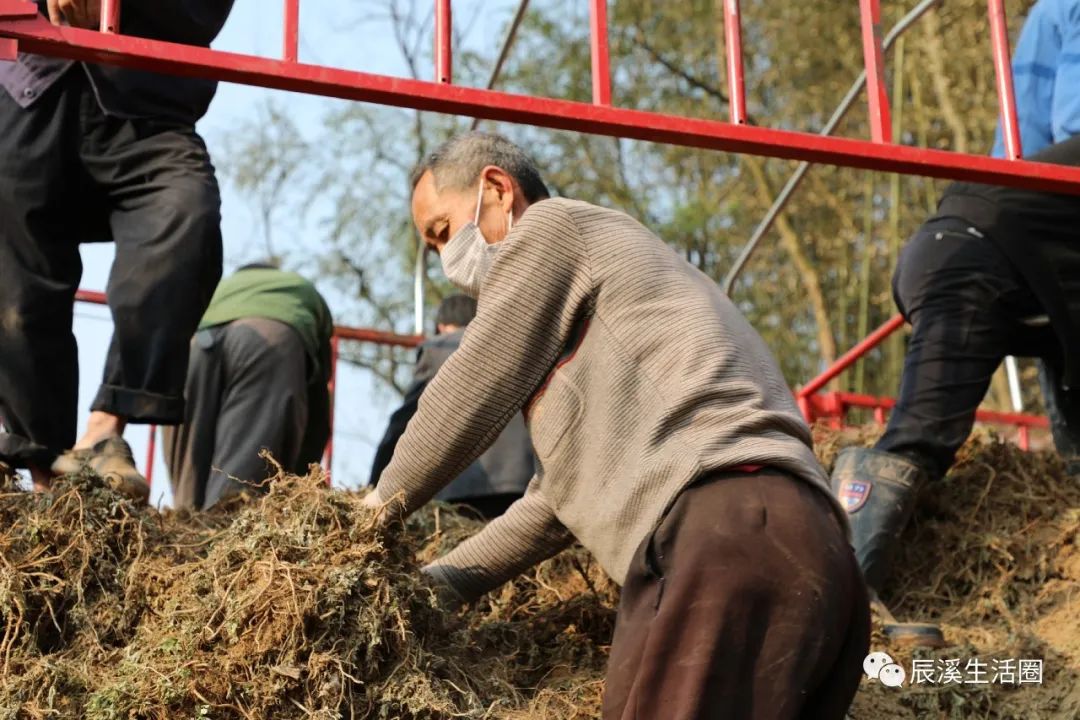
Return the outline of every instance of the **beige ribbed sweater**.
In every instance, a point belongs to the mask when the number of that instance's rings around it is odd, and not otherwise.
[[[478,457],[515,413],[525,410],[540,467],[525,496],[475,536],[424,569],[468,599],[498,586],[577,539],[618,583],[623,583],[635,549],[684,487],[708,471],[746,464],[768,465],[806,480],[832,499],[826,474],[812,453],[809,431],[768,348],[715,283],[628,215],[577,201],[553,198],[531,206],[506,239],[481,289],[477,313],[457,350],[429,385],[376,490],[381,501],[403,497],[404,512],[415,511]],[[846,528],[846,515],[834,499],[835,513]]]

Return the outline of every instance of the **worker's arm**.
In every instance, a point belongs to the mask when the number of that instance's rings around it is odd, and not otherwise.
[[[449,358],[420,398],[417,413],[410,422],[378,486],[373,501],[384,503],[395,499],[394,509],[408,514],[424,504],[482,454],[541,385],[568,340],[577,318],[586,312],[592,289],[587,256],[581,236],[567,209],[557,202],[541,202],[528,210],[503,245],[480,292],[477,313],[464,334],[460,349]]]
[[[1060,142],[1080,133],[1080,0],[1067,0],[1068,7],[1062,9],[1062,21],[1059,28],[1061,44],[1055,75],[1051,116],[1053,142]]]
[[[464,601],[470,601],[510,580],[529,568],[561,551],[572,542],[573,536],[557,519],[538,489],[534,478],[526,495],[511,505],[507,512],[492,521],[477,534],[466,540],[449,553],[424,567],[423,571],[439,583],[449,587]]]

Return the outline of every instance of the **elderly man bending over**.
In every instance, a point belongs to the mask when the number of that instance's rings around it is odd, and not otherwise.
[[[536,168],[519,148],[499,136],[471,133],[451,139],[414,172],[413,217],[422,237],[440,254],[445,275],[463,291],[478,297],[478,310],[458,349],[428,386],[369,504],[386,507],[388,518],[414,512],[479,456],[517,412],[524,410],[540,465],[525,496],[482,531],[424,570],[465,601],[479,596],[578,540],[623,588],[607,676],[603,718],[842,718],[857,686],[870,632],[866,594],[847,536],[846,520],[811,449],[810,435],[774,360],[763,342],[715,284],[639,223],[620,212],[568,199],[550,199]]]

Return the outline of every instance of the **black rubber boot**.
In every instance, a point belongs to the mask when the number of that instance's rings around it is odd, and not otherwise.
[[[898,540],[914,509],[916,493],[926,476],[919,466],[907,458],[887,452],[865,448],[847,448],[840,453],[832,474],[832,489],[847,511],[852,531],[852,541],[858,562],[871,593],[871,605],[884,620],[885,632],[896,643],[938,648],[945,644],[940,629],[935,625],[920,623],[898,623],[877,595],[888,576]]]
[[[1046,410],[1056,451],[1061,457],[1069,476],[1080,476],[1080,399],[1075,392],[1065,390],[1060,383],[1057,372],[1045,362],[1039,362],[1039,380]]]

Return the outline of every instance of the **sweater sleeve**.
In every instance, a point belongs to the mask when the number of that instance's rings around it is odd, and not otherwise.
[[[424,504],[475,460],[495,441],[501,430],[539,388],[570,337],[576,318],[587,311],[592,289],[586,251],[579,231],[563,201],[543,201],[530,207],[505,241],[480,291],[477,314],[464,333],[460,349],[450,357],[419,399],[418,409],[399,442],[390,465],[386,469],[376,490],[380,502],[395,502],[395,509],[406,515]]]
[[[536,490],[534,478],[526,495],[512,504],[505,514],[493,520],[478,533],[466,540],[445,556],[424,567],[422,571],[437,582],[449,587],[465,601],[471,601],[503,584],[527,569],[552,556],[568,546],[574,537],[557,519],[541,493]]]

